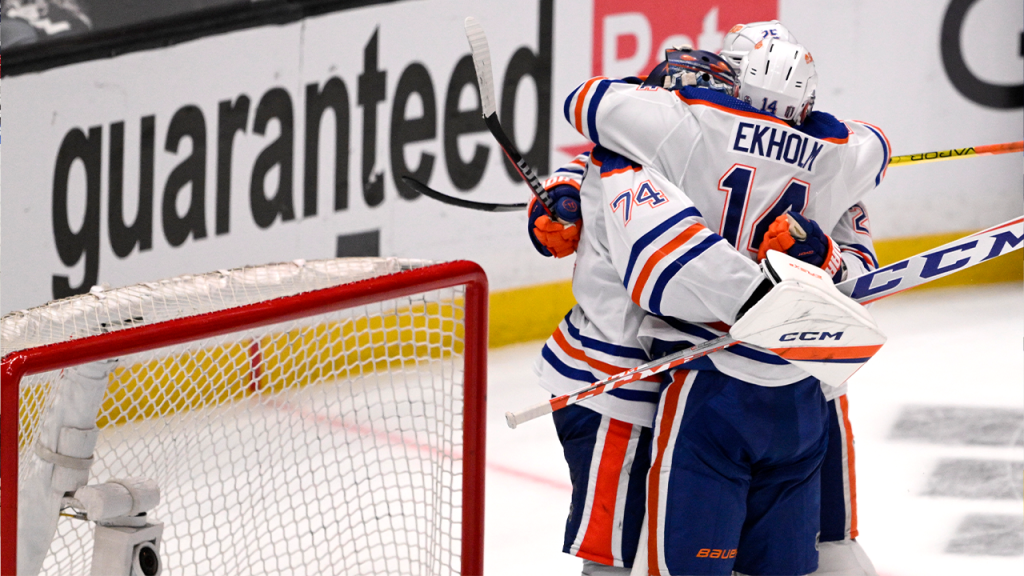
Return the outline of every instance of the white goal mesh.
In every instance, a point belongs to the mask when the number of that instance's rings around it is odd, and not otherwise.
[[[72,365],[85,344],[106,338],[113,362],[89,357],[104,376],[98,408],[67,391],[76,380],[61,365],[20,379],[17,448],[19,540],[40,531],[31,515],[48,513],[25,488],[53,475],[53,465],[37,456],[40,445],[55,451],[59,427],[73,421],[72,410],[92,413],[99,431],[89,483],[141,475],[158,482],[161,502],[148,516],[164,525],[160,554],[165,574],[457,574],[478,571],[482,530],[478,496],[482,497],[483,337],[486,321],[476,306],[468,306],[466,271],[399,259],[345,259],[247,268],[93,293],[3,317],[4,388],[10,387],[7,365],[13,357],[63,345]],[[92,554],[92,522],[69,517],[77,511],[65,507],[42,565],[41,574],[89,574]],[[137,351],[140,340],[169,338],[175,343]],[[426,277],[404,281],[401,297],[393,296],[391,278]],[[4,515],[4,540],[11,536],[10,518]],[[19,548],[19,572],[30,556]],[[341,303],[323,304],[331,293]],[[5,467],[2,487],[10,486]]]

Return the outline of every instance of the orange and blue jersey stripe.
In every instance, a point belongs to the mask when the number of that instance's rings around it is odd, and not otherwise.
[[[880,141],[883,151],[883,159],[882,164],[875,178],[875,186],[877,187],[885,176],[887,171],[887,167],[891,159],[891,146],[887,138],[882,130],[876,126],[859,120],[853,121],[868,128]]]
[[[583,336],[570,320],[571,311],[542,348],[541,355],[545,362],[564,378],[590,384],[611,375],[618,374],[650,359],[645,351],[639,348],[618,345]],[[606,393],[621,400],[644,402],[654,404],[658,402],[657,384],[661,380],[657,375],[643,380],[649,383],[644,390],[633,387],[621,387]],[[623,361],[615,364],[598,359],[594,352],[602,354],[613,362],[617,358]]]
[[[701,323],[695,323],[667,316],[660,316],[661,320],[683,335],[691,337],[694,341],[674,341],[656,340],[652,347],[652,355],[659,356],[719,337],[728,331],[728,327],[719,323],[712,325]],[[740,343],[722,351],[723,354],[731,354],[761,363],[778,366],[788,364],[788,362],[774,354],[764,352]],[[694,363],[689,363],[685,366],[695,369],[710,369],[713,363],[709,364],[700,362],[705,359],[699,359],[700,364]]]
[[[792,126],[787,122],[733,97],[705,88],[686,87],[681,90],[674,92],[681,101],[690,106],[704,106],[735,115],[778,124],[784,126],[788,129],[800,132],[812,138],[836,144],[847,144],[849,137],[849,131],[842,123],[831,115],[823,112],[812,112],[803,124],[796,126]]]
[[[691,206],[673,215],[646,233],[632,245],[630,255],[624,275],[623,285],[628,289],[636,263],[640,258],[642,252],[669,230],[681,222],[689,218],[697,219],[701,218],[701,214],[696,208]]]
[[[602,77],[596,77],[585,82],[578,87],[566,98],[563,111],[566,120],[581,134],[596,144],[601,144],[596,124],[596,114],[601,101],[610,86],[617,83],[624,84],[623,80],[613,80]]]
[[[848,244],[846,245],[842,245],[840,249],[844,253],[852,254],[865,265],[865,268],[870,271],[878,268],[879,264],[877,259],[872,250],[861,244]]]

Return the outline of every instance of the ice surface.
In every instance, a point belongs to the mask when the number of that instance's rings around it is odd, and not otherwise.
[[[1024,525],[1021,496],[1021,463],[1024,458],[1024,294],[1019,284],[964,289],[941,289],[900,295],[874,304],[871,310],[890,339],[880,353],[851,380],[849,398],[856,448],[860,541],[882,576],[1024,575]],[[545,400],[546,394],[536,385],[532,365],[541,341],[491,350],[489,371],[488,456],[485,565],[488,576],[528,574],[532,576],[579,574],[580,561],[560,552],[570,493],[567,472],[550,417],[525,424],[512,431],[505,426],[503,412]]]

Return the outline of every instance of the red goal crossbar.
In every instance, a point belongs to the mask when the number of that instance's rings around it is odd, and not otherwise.
[[[116,331],[66,342],[17,351],[3,357],[0,378],[0,476],[3,480],[0,501],[0,576],[15,576],[17,555],[19,396],[21,380],[24,376],[195,340],[302,318],[427,291],[466,285],[464,362],[465,382],[463,437],[463,486],[461,568],[462,576],[477,576],[483,573],[486,379],[488,281],[478,264],[466,261],[454,261],[244,306]]]

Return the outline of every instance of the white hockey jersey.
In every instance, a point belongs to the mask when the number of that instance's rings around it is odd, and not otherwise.
[[[798,130],[720,93],[693,88],[672,92],[614,80],[594,79],[581,86],[566,100],[566,118],[597,144],[581,188],[584,223],[572,288],[579,303],[548,342],[537,365],[545,388],[557,395],[643,362],[652,347],[695,344],[725,333],[740,307],[762,279],[754,262],[760,238],[775,217],[791,209],[817,221],[843,249],[844,261],[853,275],[877,268],[861,197],[883,179],[890,151],[882,131],[862,123],[841,123],[825,113],[815,113]],[[741,345],[698,362],[693,368],[714,368],[735,377],[763,385],[785,385],[808,375],[769,352]],[[587,401],[588,408],[633,423],[650,425],[659,384],[651,381],[623,388]]]

